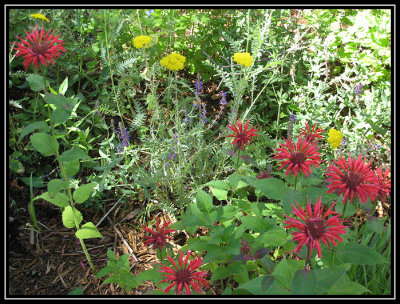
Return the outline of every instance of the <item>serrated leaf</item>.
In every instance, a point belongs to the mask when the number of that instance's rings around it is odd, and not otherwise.
[[[82,239],[97,238],[101,238],[103,237],[96,227],[92,222],[88,222],[83,225],[82,225],[80,229],[77,230],[75,234],[77,238]]]
[[[210,213],[209,212],[213,206],[212,198],[209,194],[202,190],[198,190],[197,194],[196,195],[196,203],[199,209],[204,212],[206,213]]]
[[[65,181],[60,179],[52,179],[48,184],[48,190],[50,197],[54,197],[56,194],[62,190],[67,189],[68,185],[69,184]]]
[[[62,219],[63,223],[66,228],[76,228],[75,221],[76,219],[76,224],[79,225],[83,219],[83,217],[80,211],[76,209],[71,207],[72,206],[67,206],[62,213]]]

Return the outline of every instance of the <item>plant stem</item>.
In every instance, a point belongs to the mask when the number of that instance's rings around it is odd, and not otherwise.
[[[307,248],[307,252],[304,266],[305,271],[307,268],[308,263],[309,265],[310,255],[310,249],[308,245]]]

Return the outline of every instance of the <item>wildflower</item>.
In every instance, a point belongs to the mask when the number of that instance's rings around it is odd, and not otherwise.
[[[357,97],[361,95],[363,92],[363,84],[358,84],[355,88],[355,92],[357,96]]]
[[[244,66],[249,67],[253,62],[253,60],[250,54],[251,53],[244,52],[246,53],[234,53],[233,60],[239,64]]]
[[[203,263],[201,257],[196,257],[189,262],[190,250],[187,251],[185,259],[183,257],[183,253],[179,248],[179,253],[178,264],[174,261],[168,252],[167,259],[172,263],[173,267],[169,267],[162,264],[159,271],[166,274],[162,274],[162,276],[167,277],[158,283],[168,282],[172,283],[164,290],[165,294],[169,292],[171,288],[175,286],[175,290],[178,295],[180,295],[183,288],[185,288],[185,294],[189,295],[191,294],[190,285],[196,292],[201,293],[200,284],[207,287],[208,281],[204,278],[208,272],[204,271],[196,271]]]
[[[142,48],[149,44],[151,42],[152,38],[148,36],[142,35],[135,37],[133,41],[133,44],[135,48]]]
[[[167,229],[171,222],[164,222],[162,227],[160,228],[159,222],[159,218],[156,218],[156,229],[154,230],[148,227],[144,227],[143,229],[152,235],[150,236],[143,236],[148,240],[146,240],[144,245],[146,246],[150,244],[152,244],[154,249],[155,248],[156,248],[160,250],[167,245],[166,240],[171,239],[173,238],[166,236],[166,234],[176,231],[177,230],[171,229]]]
[[[327,141],[328,141],[332,148],[333,149],[335,149],[339,147],[341,143],[342,137],[342,133],[339,131],[335,129],[330,129],[328,133],[328,137]]]
[[[300,135],[298,136],[303,136],[306,140],[310,140],[312,142],[316,142],[319,138],[321,139],[323,138],[321,134],[325,131],[324,130],[320,128],[317,128],[317,124],[315,123],[312,128],[311,131],[308,122],[306,122],[306,128],[300,130]]]
[[[375,171],[376,174],[378,178],[378,188],[375,199],[379,199],[384,203],[386,202],[387,198],[390,194],[391,190],[391,180],[388,176],[390,172],[390,170],[388,166],[385,171],[384,173],[382,167],[378,167]]]
[[[370,165],[372,161],[366,164],[364,159],[363,161],[361,153],[358,158],[352,159],[350,152],[347,162],[344,157],[334,161],[334,164],[330,164],[326,174],[329,178],[325,181],[329,183],[327,187],[328,189],[327,193],[331,193],[335,191],[339,194],[344,194],[343,199],[343,204],[348,200],[351,202],[354,196],[364,204],[365,204],[369,197],[372,201],[376,194],[378,183],[377,177],[371,169]]]
[[[200,79],[199,76],[195,83],[195,87],[196,91],[195,90],[196,96],[197,96],[201,95],[203,90],[203,83]]]
[[[118,147],[118,152],[120,152],[122,151],[124,147],[129,147],[130,144],[129,143],[130,136],[129,135],[126,128],[123,128],[121,121],[119,124],[119,132],[118,130],[116,131],[120,136],[121,140],[122,138],[122,142]]]
[[[296,120],[296,115],[293,113],[291,113],[289,120],[294,123],[295,121],[296,123],[297,118]]]
[[[50,20],[42,14],[38,13],[39,14],[30,14],[30,16],[31,18],[43,20],[47,22],[50,22]]]
[[[21,41],[21,42],[17,44],[16,50],[19,51],[16,53],[16,57],[23,56],[25,60],[24,60],[23,64],[25,67],[26,71],[32,62],[37,70],[38,65],[43,65],[47,66],[48,61],[53,64],[53,59],[58,58],[61,54],[61,52],[65,52],[64,43],[63,41],[58,39],[59,35],[54,37],[55,29],[49,36],[50,30],[45,33],[43,28],[39,31],[36,26],[34,29],[32,28],[30,34],[25,30],[26,35],[25,40],[17,36]]]
[[[316,145],[312,143],[312,142],[301,137],[298,137],[296,145],[289,139],[285,140],[285,142],[280,147],[275,150],[278,151],[273,158],[281,160],[279,170],[287,166],[286,172],[285,176],[289,174],[296,176],[298,172],[303,172],[307,178],[312,171],[311,166],[319,167],[321,160],[319,156],[321,155],[317,150]]]
[[[204,103],[206,102],[202,103],[202,111],[201,118],[203,122],[203,124],[206,124],[207,123],[207,119],[206,114],[207,114],[206,107],[206,103]]]
[[[226,92],[222,91],[220,91],[219,94],[221,97],[221,99],[219,103],[221,108],[223,109],[226,104],[227,104],[226,97]]]
[[[152,9],[146,12],[148,17],[150,17],[154,12],[154,10]]]
[[[231,111],[228,119],[229,123],[232,123],[232,121],[234,118],[234,116],[236,111],[235,107],[234,109],[233,107]]]
[[[289,118],[289,122],[287,134],[288,134],[288,138],[290,139],[292,138],[293,128],[294,122],[296,121],[296,117],[292,112]]]
[[[300,220],[284,215],[288,219],[282,223],[288,225],[284,228],[297,228],[299,231],[292,232],[293,240],[299,243],[293,251],[299,252],[304,244],[308,246],[311,258],[313,249],[316,248],[318,257],[321,258],[321,252],[320,241],[321,241],[330,248],[330,242],[337,247],[336,239],[341,243],[342,239],[338,234],[345,234],[346,232],[339,216],[333,209],[335,203],[331,205],[327,211],[323,214],[323,207],[320,198],[316,200],[313,211],[309,201],[307,198],[307,205],[305,210],[302,209],[300,205],[296,202],[297,208],[293,205],[291,205],[293,214],[300,218]],[[330,214],[335,216],[327,218]]]
[[[177,53],[173,53],[169,55],[160,60],[161,65],[166,68],[170,70],[175,71],[181,70],[184,68],[184,64],[186,59],[187,58]]]
[[[257,130],[259,129],[255,129],[256,126],[250,129],[248,129],[249,125],[249,121],[247,120],[246,125],[245,123],[244,129],[242,124],[240,121],[236,121],[237,127],[233,124],[227,126],[236,134],[232,135],[227,135],[227,137],[233,137],[235,138],[232,143],[235,147],[235,151],[240,148],[243,152],[245,148],[245,145],[249,145],[252,141],[251,137],[258,137],[258,134],[254,133],[259,131]]]

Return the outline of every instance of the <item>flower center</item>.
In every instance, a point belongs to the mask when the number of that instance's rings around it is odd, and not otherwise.
[[[324,230],[323,227],[323,222],[321,218],[317,217],[313,218],[309,218],[306,225],[307,232],[309,236],[313,239],[319,239],[321,236]]]
[[[48,49],[48,45],[45,43],[40,43],[33,45],[32,48],[31,48],[34,53],[38,55],[44,55]]]
[[[352,172],[349,172],[347,176],[346,174],[343,179],[344,179],[344,183],[346,183],[350,188],[354,188],[360,184],[362,179],[360,176]]]
[[[184,282],[188,283],[189,280],[191,275],[191,272],[186,269],[182,269],[176,272],[176,279],[178,283],[182,283]]]
[[[295,152],[292,154],[291,161],[294,164],[298,164],[303,163],[306,159],[306,157],[303,153],[299,152]]]

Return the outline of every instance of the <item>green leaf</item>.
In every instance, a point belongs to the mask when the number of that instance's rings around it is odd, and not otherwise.
[[[56,194],[62,190],[67,189],[68,185],[69,184],[65,181],[60,179],[52,179],[48,184],[48,192],[50,196],[50,197],[54,197]]]
[[[350,280],[347,274],[345,274],[338,280],[337,280],[335,284],[328,290],[327,294],[330,295],[359,295],[367,293],[370,293],[370,290],[359,284]]]
[[[256,242],[262,243],[264,247],[279,247],[283,245],[287,242],[287,233],[283,228],[277,227],[276,228],[268,230],[268,231],[262,234],[256,238]]]
[[[227,200],[227,197],[228,191],[214,188],[212,188],[211,191],[215,197],[219,200]]]
[[[59,94],[65,95],[66,92],[68,88],[68,75],[60,86],[59,89]]]
[[[97,238],[101,238],[103,237],[96,227],[92,222],[88,222],[83,225],[82,225],[80,229],[77,230],[75,234],[77,238],[82,239]]]
[[[65,194],[60,192],[56,194],[55,195],[54,197],[50,197],[50,196],[49,192],[44,192],[39,196],[35,197],[35,201],[37,199],[43,199],[61,208],[65,208],[65,207],[69,206],[69,198]]]
[[[270,178],[262,179],[260,180],[253,177],[243,177],[244,181],[248,183],[250,185],[259,190],[268,198],[276,200],[282,200],[284,193],[286,193],[288,189],[288,188],[285,183],[281,180],[274,178]]]
[[[291,214],[292,210],[291,204],[292,205],[296,206],[296,202],[300,204],[299,205],[303,207],[305,206],[305,202],[303,197],[302,192],[296,190],[290,189],[288,189],[284,194],[282,200],[283,207],[284,213],[288,215]]]
[[[204,212],[207,213],[212,209],[213,205],[212,198],[209,194],[202,190],[198,190],[196,197],[196,203],[199,209]]]
[[[84,294],[83,291],[82,287],[78,287],[74,289],[67,294],[69,295],[82,295]]]
[[[51,128],[48,126],[46,122],[42,121],[39,121],[32,123],[22,129],[18,140],[18,144],[22,138],[38,129],[41,133],[43,133],[48,132]]]
[[[341,279],[341,277],[345,274],[347,270],[346,267],[334,265],[328,268],[314,270],[314,272],[317,278],[317,286],[315,292],[315,294],[320,295],[328,294],[327,293],[330,288],[335,285],[337,281]]]
[[[385,262],[385,258],[378,253],[374,249],[358,243],[354,242],[350,242],[342,246],[337,250],[337,257],[344,263],[349,263],[359,265],[373,265],[383,263]]]
[[[224,190],[229,190],[230,186],[229,185],[226,181],[216,180],[212,181],[211,181],[205,184],[206,186],[210,186],[212,188]]]
[[[317,277],[313,270],[302,269],[298,269],[294,274],[291,284],[292,294],[295,295],[311,295],[315,292],[317,284]]]
[[[72,109],[68,110],[60,108],[56,108],[51,114],[51,120],[56,124],[60,124],[64,123],[70,118],[72,111]]]
[[[211,282],[218,280],[220,280],[224,279],[232,274],[225,266],[220,266],[214,270],[211,278],[210,281]]]
[[[265,231],[269,228],[267,224],[261,218],[257,216],[253,216],[249,215],[250,216],[244,216],[239,219],[242,221],[241,227],[242,225],[244,228],[245,229],[250,229],[256,232],[261,232]]]
[[[78,159],[75,160],[63,162],[64,168],[65,168],[65,172],[67,176],[72,176],[76,174],[79,170],[80,164]]]
[[[81,222],[83,218],[83,217],[79,210],[76,209],[71,207],[72,206],[67,206],[62,213],[62,219],[63,223],[66,228],[75,228],[75,218],[78,226]]]
[[[77,147],[74,147],[73,149],[65,151],[60,155],[57,159],[64,162],[76,160],[78,159],[89,160],[91,159],[83,150]]]
[[[302,269],[304,266],[304,261],[298,260],[286,260],[286,257],[282,257],[284,258],[276,265],[272,274],[273,277],[282,284],[285,288],[290,289],[291,287],[291,282],[294,274],[298,269]]]
[[[31,135],[30,139],[32,144],[34,148],[45,156],[47,156],[56,155],[58,150],[58,143],[55,138],[46,133],[36,133],[32,135]]]
[[[32,74],[28,76],[26,80],[28,81],[30,87],[33,91],[38,92],[44,89],[44,85],[43,76],[38,75],[34,74]]]
[[[80,204],[84,202],[89,198],[92,191],[96,185],[96,183],[88,183],[90,184],[83,185],[76,189],[73,194],[73,197],[76,202],[76,203]]]

